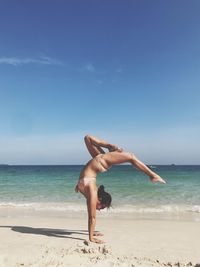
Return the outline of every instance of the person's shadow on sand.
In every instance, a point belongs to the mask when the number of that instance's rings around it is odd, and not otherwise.
[[[51,237],[66,238],[74,239],[76,240],[80,240],[84,241],[86,239],[70,236],[75,234],[88,235],[86,230],[70,230],[46,228],[36,228],[24,226],[0,226],[0,228],[9,228],[13,231],[26,234],[30,234],[43,235]]]

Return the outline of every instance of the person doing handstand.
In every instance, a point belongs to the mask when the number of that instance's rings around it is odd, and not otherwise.
[[[101,172],[105,172],[112,167],[112,165],[124,163],[130,163],[138,169],[143,172],[149,176],[151,181],[154,182],[166,183],[159,175],[154,172],[143,163],[132,153],[125,151],[117,146],[109,143],[103,140],[97,138],[91,135],[86,135],[84,138],[85,143],[89,152],[92,157],[87,163],[82,170],[80,174],[78,182],[74,191],[82,193],[85,196],[87,204],[88,218],[88,223],[89,241],[97,243],[103,243],[103,241],[94,237],[103,235],[95,231],[96,219],[96,210],[99,210],[110,207],[112,199],[110,193],[105,192],[103,184],[97,188],[96,182],[96,178],[97,174]],[[102,148],[108,149],[108,152],[105,152]]]

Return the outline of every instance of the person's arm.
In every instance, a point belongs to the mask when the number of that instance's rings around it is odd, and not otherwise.
[[[91,185],[88,189],[88,193],[89,197],[87,199],[88,218],[88,225],[89,239],[91,242],[98,243],[104,243],[103,241],[98,239],[94,238],[95,234],[96,216],[96,208],[97,198],[97,194],[94,187]]]

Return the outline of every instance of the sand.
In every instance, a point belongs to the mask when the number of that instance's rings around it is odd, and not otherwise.
[[[103,216],[98,216],[96,229],[104,234],[103,240],[107,243],[101,245],[88,242],[87,225],[87,215],[83,214],[79,217],[78,215],[57,213],[33,212],[27,212],[22,209],[18,210],[13,209],[9,211],[0,211],[0,267],[69,267],[82,266],[87,267],[96,266],[113,267],[118,266],[125,267],[138,266],[142,267],[159,266],[200,266],[200,249],[199,245],[200,235],[200,221],[182,220],[173,220],[172,216],[168,219],[150,218],[152,219],[130,218]]]

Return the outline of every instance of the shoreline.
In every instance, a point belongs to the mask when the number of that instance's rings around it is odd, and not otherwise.
[[[5,267],[52,267],[56,266],[60,267],[69,266],[75,267],[80,266],[88,267],[97,266],[111,267],[120,266],[126,267],[133,266],[155,267],[160,266],[194,266],[200,262],[199,249],[198,250],[200,236],[199,227],[200,222],[180,220],[176,220],[176,218],[166,219],[157,218],[146,219],[137,217],[128,219],[121,216],[120,218],[110,217],[104,217],[99,214],[97,216],[97,225],[96,229],[104,234],[103,240],[107,242],[101,245],[92,243],[86,243],[85,240],[88,240],[87,227],[87,214],[85,213],[78,217],[60,213],[56,215],[55,213],[43,211],[30,213],[22,209],[8,212],[10,214],[0,211],[0,234],[2,242],[0,244],[0,266]]]
[[[39,202],[35,203],[9,203],[5,202],[0,204],[0,218],[13,217],[52,217],[81,218],[87,218],[87,212],[86,205],[84,204],[79,205],[79,203],[74,206],[70,203],[59,202],[49,203],[48,202],[44,203]],[[183,221],[200,222],[200,207],[197,206],[196,210],[173,209],[166,207],[162,209],[159,207],[134,206],[129,209],[125,208],[106,209],[101,211],[97,211],[97,216],[100,218],[116,219],[120,220],[121,218],[129,220],[135,220],[139,219],[144,220],[160,220]]]

